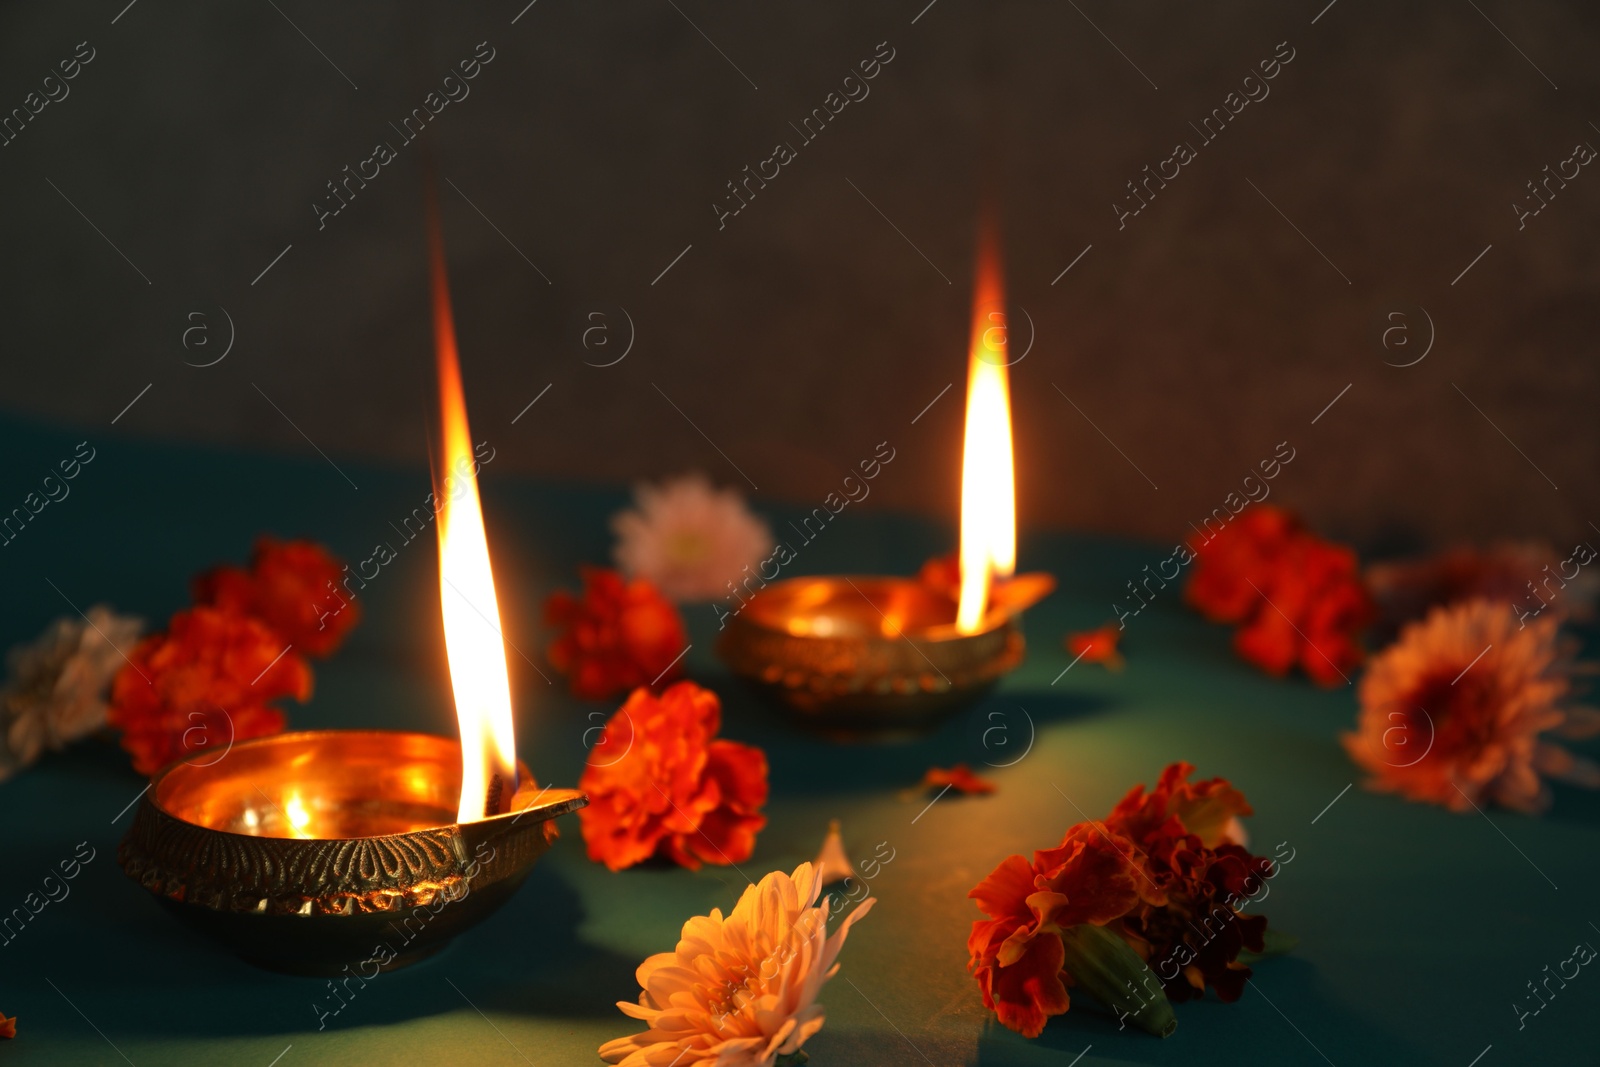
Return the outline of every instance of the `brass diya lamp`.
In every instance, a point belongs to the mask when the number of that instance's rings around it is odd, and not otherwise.
[[[283,972],[324,976],[400,968],[434,953],[507,901],[557,836],[553,819],[584,806],[587,798],[572,790],[522,790],[529,805],[520,811],[463,819],[458,813],[463,767],[463,747],[454,740],[420,733],[328,730],[278,735],[237,744],[215,764],[178,762],[156,775],[119,850],[120,865],[190,927],[225,944],[250,963]],[[532,781],[526,766],[518,766],[523,782]]]
[[[431,954],[505,903],[557,836],[554,818],[585,806],[588,798],[573,789],[538,789],[527,767],[516,760],[508,671],[460,376],[437,216],[430,212],[430,244],[444,477],[435,483],[443,626],[461,740],[416,733],[326,730],[273,736],[232,745],[222,756],[176,762],[155,776],[118,851],[120,865],[182,919],[257,965],[316,976],[399,968]]]
[[[920,733],[983,697],[1024,660],[1025,646],[1019,614],[1055,588],[1050,574],[1016,575],[1015,481],[1012,445],[1007,342],[999,258],[991,226],[981,229],[969,364],[962,475],[959,575],[916,579],[884,576],[795,577],[763,586],[727,621],[717,651],[732,671],[795,713],[803,722],[839,739],[882,738]]]

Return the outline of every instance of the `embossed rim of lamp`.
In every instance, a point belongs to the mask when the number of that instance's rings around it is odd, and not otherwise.
[[[732,671],[787,707],[806,723],[842,740],[890,737],[921,732],[983,696],[1024,658],[1025,644],[1018,616],[1021,610],[1047,595],[1055,583],[1047,574],[1021,575],[996,587],[995,601],[980,631],[963,635],[954,626],[955,604],[948,597],[914,579],[879,576],[826,576],[785,579],[762,588],[730,619],[716,647],[719,655]]]
[[[587,797],[571,789],[549,789],[521,810],[468,823],[457,822],[462,750],[457,740],[422,733],[330,730],[282,734],[235,744],[221,758],[175,763],[156,775],[117,854],[123,869],[183,919],[261,967],[323,976],[371,959],[376,945],[388,942],[394,955],[382,969],[395,969],[430,954],[504,904],[558,835],[553,819],[587,805]],[[525,766],[518,766],[523,781],[533,781]]]

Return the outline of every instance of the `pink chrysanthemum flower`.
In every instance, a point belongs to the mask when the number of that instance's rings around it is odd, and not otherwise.
[[[848,915],[830,937],[827,932],[828,909],[816,907],[822,887],[812,863],[802,863],[790,876],[776,870],[746,889],[727,918],[717,909],[686,922],[675,951],[650,956],[636,972],[643,990],[638,1004],[618,1002],[623,1013],[647,1023],[647,1031],[605,1043],[598,1052],[608,1063],[631,1067],[692,1067],[768,1067],[795,1054],[824,1024],[824,1009],[815,1001],[824,982],[837,971],[836,959],[851,925],[865,915],[875,900],[868,897]]]
[[[635,490],[635,508],[618,513],[611,522],[618,539],[614,554],[618,567],[631,577],[644,577],[670,599],[679,602],[717,599],[726,593],[729,581],[738,582],[746,567],[756,568],[775,544],[769,526],[749,511],[738,491],[730,488],[716,489],[703,474],[693,473],[657,485],[641,484]]]
[[[1551,731],[1574,737],[1594,732],[1600,718],[1592,709],[1563,706],[1570,691],[1570,665],[1558,649],[1556,618],[1535,619],[1523,626],[1506,603],[1480,599],[1433,610],[1424,621],[1405,626],[1398,641],[1374,658],[1358,689],[1361,708],[1357,731],[1342,738],[1352,758],[1372,774],[1368,786],[1463,812],[1488,801],[1531,814],[1548,807],[1549,795],[1541,775],[1591,787],[1600,786],[1600,768],[1541,737]]]

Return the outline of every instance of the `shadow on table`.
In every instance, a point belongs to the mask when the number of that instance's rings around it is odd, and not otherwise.
[[[614,999],[636,991],[635,961],[583,942],[577,935],[585,917],[578,895],[549,865],[537,867],[506,907],[435,956],[405,969],[340,984],[337,997],[329,979],[284,976],[246,964],[165,914],[147,892],[132,884],[109,857],[93,864],[101,878],[85,885],[80,919],[94,915],[82,938],[76,967],[58,965],[63,942],[38,938],[32,948],[49,954],[30,962],[30,971],[67,973],[79,1003],[99,1005],[93,1016],[107,1032],[194,1037],[310,1033],[376,1025],[464,1011],[515,1012],[554,1017],[615,1017]]]
[[[1550,808],[1540,817],[1548,821],[1576,825],[1600,825],[1600,790],[1586,789],[1558,782],[1551,785],[1552,803]],[[1600,753],[1595,753],[1593,743],[1582,747],[1582,753],[1587,759],[1600,761]],[[1578,748],[1569,744],[1569,748]]]
[[[1020,762],[1044,726],[1088,719],[1113,709],[1114,701],[1092,693],[1006,692],[994,694],[924,735],[893,741],[838,742],[824,738],[795,722],[783,709],[772,707],[750,692],[729,684],[718,691],[733,694],[724,717],[723,735],[764,748],[774,791],[786,797],[841,794],[852,789],[880,790],[887,786],[908,789],[920,781],[928,767],[967,763],[980,774]]]
[[[1409,1039],[1350,1011],[1308,960],[1285,957],[1256,967],[1254,981],[1237,1004],[1223,1004],[1210,995],[1204,1000],[1173,1005],[1180,1025],[1173,1035],[1164,1040],[1127,1026],[1119,1031],[1117,1018],[1089,997],[1074,995],[1071,1011],[1051,1020],[1040,1037],[1030,1040],[1005,1028],[992,1018],[985,1022],[974,1062],[982,1067],[1021,1067],[1072,1062],[1093,1046],[1095,1062],[1199,1067],[1289,1063],[1440,1064],[1440,1050]]]

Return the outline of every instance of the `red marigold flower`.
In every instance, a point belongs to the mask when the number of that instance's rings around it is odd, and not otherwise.
[[[360,606],[338,592],[344,566],[322,546],[307,540],[283,541],[266,535],[257,541],[249,570],[226,565],[198,575],[192,585],[197,603],[258,617],[306,656],[323,657],[333,652],[360,617]]]
[[[1030,1038],[1040,1035],[1049,1017],[1067,1012],[1071,1002],[1061,975],[1065,948],[1056,932],[1038,932],[1036,918],[1025,902],[1034,890],[1035,870],[1022,855],[1011,855],[968,895],[990,919],[975,921],[968,941],[969,969],[980,984],[985,1006],[995,1012],[1000,1023]],[[1001,948],[1010,945],[1010,963],[1002,965],[999,959]]]
[[[1537,541],[1499,542],[1485,548],[1459,546],[1421,558],[1375,563],[1366,568],[1365,580],[1380,608],[1384,641],[1392,640],[1405,622],[1421,621],[1436,607],[1458,605],[1478,598],[1508,602],[1537,617],[1548,605],[1561,614],[1582,620],[1592,618],[1600,582],[1592,571],[1581,569],[1595,558],[1593,547],[1581,542],[1566,560],[1551,544]]]
[[[1144,842],[1164,829],[1169,819],[1178,818],[1184,832],[1197,836],[1202,846],[1210,848],[1226,843],[1241,843],[1242,831],[1237,819],[1254,813],[1241,792],[1220,776],[1196,784],[1186,781],[1196,768],[1191,764],[1181,761],[1169,765],[1164,769],[1155,788],[1147,794],[1142,784],[1134,786],[1116,806],[1106,821],[1108,825],[1138,842]]]
[[[1145,868],[1145,863],[1134,841],[1108,823],[1088,822],[1073,825],[1056,848],[1034,852],[1037,893],[1029,897],[1029,904],[1042,919],[1062,928],[1085,923],[1105,925],[1124,915],[1141,901],[1158,905],[1165,902],[1164,894]]]
[[[615,871],[660,855],[693,870],[702,864],[731,865],[749,858],[766,819],[759,811],[768,796],[767,761],[762,749],[714,737],[720,726],[720,702],[714,693],[689,682],[680,682],[658,696],[641,685],[607,723],[592,750],[578,787],[589,795],[590,804],[579,813],[589,857]]]
[[[965,763],[959,763],[950,768],[931,767],[926,772],[920,784],[920,789],[952,787],[964,794],[993,794],[997,787],[993,782],[978,775]]]
[[[954,601],[959,599],[961,583],[959,553],[950,553],[944,556],[931,558],[924,563],[918,572],[918,581],[928,588]]]
[[[1184,591],[1185,600],[1213,622],[1240,622],[1252,615],[1260,604],[1260,579],[1274,568],[1290,541],[1303,531],[1299,520],[1288,511],[1272,505],[1258,504],[1248,507],[1229,524],[1206,540],[1195,539],[1190,545],[1197,557]]]
[[[1224,845],[1214,850],[1199,846],[1194,836],[1171,838],[1165,864],[1152,857],[1150,868],[1154,877],[1165,884],[1167,903],[1159,907],[1142,907],[1123,919],[1120,932],[1158,975],[1171,1000],[1180,1001],[1202,997],[1209,986],[1223,1002],[1237,1001],[1252,970],[1236,959],[1241,951],[1261,952],[1265,949],[1266,917],[1241,913],[1240,907],[1257,889],[1271,865],[1237,845]]]
[[[1276,568],[1258,580],[1264,601],[1251,620],[1236,631],[1234,645],[1242,657],[1272,674],[1281,675],[1297,664],[1319,685],[1332,686],[1348,682],[1347,671],[1359,664],[1363,653],[1356,636],[1374,615],[1371,602],[1361,583],[1355,554],[1347,548],[1317,541],[1308,534],[1291,542]]]
[[[207,765],[214,760],[220,760],[234,742],[283,732],[286,721],[282,712],[271,706],[253,705],[232,710],[192,711],[183,716],[168,715],[155,722],[126,730],[120,737],[120,746],[132,756],[134,769],[148,777],[169,764],[185,758],[196,757],[196,762]]]
[[[581,599],[563,590],[550,595],[545,607],[546,623],[562,631],[547,651],[552,665],[567,676],[573,694],[583,699],[607,699],[637,687],[672,681],[681,674],[681,656],[687,644],[686,630],[677,609],[645,579],[625,580],[616,570],[586,566],[580,570],[584,589]]]
[[[1223,1001],[1237,1000],[1251,971],[1236,959],[1241,950],[1263,951],[1267,919],[1243,914],[1240,909],[1272,868],[1269,861],[1251,855],[1241,844],[1243,833],[1239,817],[1253,813],[1243,794],[1220,776],[1197,784],[1186,781],[1195,768],[1183,761],[1165,767],[1155,789],[1147,793],[1142,785],[1132,788],[1105,822],[1131,839],[1147,859],[1146,871],[1160,893],[1145,892],[1145,902],[1125,916],[1119,931],[1156,972],[1171,998],[1178,1001],[1201,996],[1209,985]]]
[[[1155,789],[1132,788],[1104,823],[1086,822],[1070,827],[1058,848],[1034,852],[1033,862],[1012,855],[969,894],[989,918],[974,923],[968,942],[969,968],[981,984],[985,1001],[1002,1023],[1031,1037],[1039,1035],[1049,1017],[1068,1010],[1068,987],[1085,986],[1108,1004],[1123,995],[1115,978],[1108,983],[1101,963],[1116,968],[1115,953],[1085,955],[1084,927],[1104,927],[1102,945],[1116,935],[1157,978],[1174,1001],[1200,997],[1211,987],[1223,1001],[1237,1000],[1251,971],[1236,959],[1241,951],[1265,951],[1266,918],[1241,912],[1273,870],[1271,864],[1243,849],[1238,817],[1252,812],[1244,797],[1222,777],[1190,784],[1191,764],[1179,763],[1166,767]],[[1169,1033],[1157,1017],[1142,1022],[1151,1033]],[[1146,972],[1123,967],[1128,982]]]
[[[283,714],[268,703],[288,695],[304,702],[311,695],[311,670],[300,655],[284,648],[285,639],[258,619],[209,607],[198,607],[173,615],[168,632],[143,639],[114,680],[108,722],[122,731],[121,746],[134,757],[135,770],[148,775],[183,755],[213,750],[224,751],[231,742],[279,732],[284,726]]]
[[[1185,590],[1185,599],[1212,620],[1242,623],[1233,641],[1239,655],[1273,675],[1281,675],[1297,665],[1317,683],[1328,687],[1348,681],[1347,672],[1363,658],[1357,635],[1376,616],[1373,603],[1363,584],[1354,551],[1312,535],[1291,513],[1266,504],[1249,508],[1209,541],[1196,543],[1197,562]]]
[[[1049,1017],[1067,1012],[1070,1002],[1062,971],[1065,955],[1060,930],[1083,923],[1105,925],[1115,921],[1139,904],[1141,872],[1133,842],[1100,824],[1082,823],[1069,829],[1058,848],[1035,852],[1032,864],[1020,855],[1010,856],[968,894],[989,918],[974,922],[968,942],[969,968],[980,984],[986,1007],[995,1011],[1000,1023],[1029,1037],[1038,1037]]]
[[[1119,624],[1112,622],[1090,631],[1071,632],[1065,637],[1064,644],[1068,652],[1075,656],[1074,663],[1079,659],[1089,662],[1102,663],[1110,670],[1120,671],[1125,663],[1117,647],[1124,628]]]
[[[3,1013],[0,1013],[0,1038],[9,1039],[15,1038],[16,1034],[16,1017],[6,1017]]]
[[[1508,604],[1480,599],[1456,606],[1436,608],[1423,622],[1406,625],[1398,642],[1375,657],[1358,690],[1361,709],[1357,730],[1341,739],[1353,759],[1371,773],[1370,787],[1463,812],[1488,801],[1528,813],[1544,809],[1550,799],[1541,774],[1592,787],[1600,786],[1600,767],[1543,738],[1553,730],[1577,737],[1600,730],[1600,716],[1592,710],[1564,706],[1570,691],[1570,665],[1557,644],[1558,619],[1553,616],[1521,624]]]

